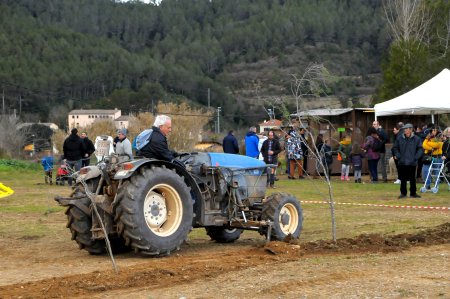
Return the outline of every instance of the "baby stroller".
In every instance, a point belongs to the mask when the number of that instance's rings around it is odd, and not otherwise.
[[[431,162],[431,164],[425,180],[424,186],[419,189],[423,193],[429,191],[433,193],[437,193],[439,189],[440,178],[445,180],[450,189],[450,184],[448,179],[444,172],[445,163],[446,162],[441,160],[437,160],[433,158]],[[430,179],[434,182],[430,185],[433,186],[429,189],[426,188],[426,182]]]
[[[67,181],[69,177],[70,176],[72,175],[68,166],[64,163],[57,169],[56,184],[59,185],[64,186],[66,180]]]

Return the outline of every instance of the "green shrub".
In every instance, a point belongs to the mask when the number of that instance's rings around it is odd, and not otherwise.
[[[39,163],[28,161],[24,161],[9,159],[0,159],[0,171],[3,170],[13,170],[22,169],[33,170],[37,170],[41,169],[41,167]]]

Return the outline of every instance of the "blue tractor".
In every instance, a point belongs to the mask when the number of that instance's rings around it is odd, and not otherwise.
[[[282,240],[286,238],[298,238],[301,234],[303,217],[300,203],[294,196],[283,193],[277,193],[266,196],[267,166],[264,162],[244,156],[218,153],[205,153],[184,153],[171,162],[143,158],[120,163],[117,156],[109,156],[95,166],[90,166],[80,169],[71,197],[55,197],[61,206],[67,206],[68,228],[81,249],[85,249],[92,254],[101,254],[106,252],[106,237],[109,241],[113,252],[132,250],[155,256],[169,255],[173,250],[178,250],[193,228],[204,227],[212,240],[223,243],[232,242],[238,239],[244,230],[254,230],[272,240]]]

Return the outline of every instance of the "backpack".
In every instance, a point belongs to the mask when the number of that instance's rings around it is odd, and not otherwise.
[[[134,148],[139,151],[145,147],[150,141],[151,136],[153,132],[153,130],[151,129],[147,129],[143,131],[134,139],[133,144],[133,148]]]
[[[379,152],[380,151],[383,144],[379,139],[375,138],[374,139],[372,146],[372,151],[377,152]]]

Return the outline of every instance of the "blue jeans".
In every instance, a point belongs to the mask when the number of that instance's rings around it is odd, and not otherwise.
[[[81,158],[80,160],[72,161],[66,161],[67,165],[67,166],[71,168],[70,174],[68,178],[68,182],[69,186],[72,186],[72,175],[74,172],[75,171],[79,171],[81,168],[82,162]]]
[[[372,182],[378,181],[378,178],[377,167],[379,159],[369,159],[368,162],[369,169],[371,177]]]

